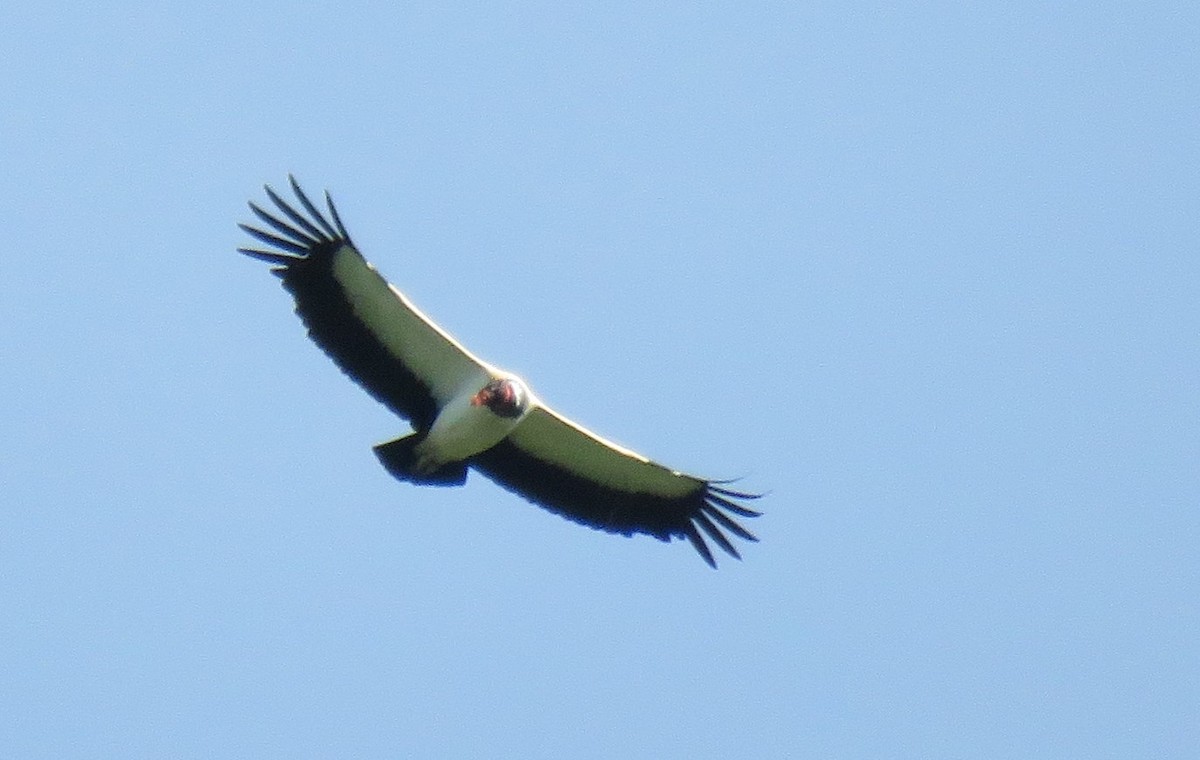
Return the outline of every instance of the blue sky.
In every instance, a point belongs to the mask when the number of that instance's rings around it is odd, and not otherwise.
[[[6,229],[0,309],[0,744],[11,757],[762,757],[1063,758],[1194,757],[1200,749],[1200,213],[1200,14],[1191,3],[1010,4],[979,10],[956,4],[771,3],[444,4],[6,4],[0,15],[6,74],[0,81],[0,200]],[[477,476],[462,490],[417,489],[391,481],[369,449],[407,428],[346,379],[306,339],[287,298],[261,264],[236,255],[246,203],[291,172],[313,191],[330,188],[357,243],[392,281],[482,357],[526,376],[540,396],[594,430],[674,466],[769,490],[744,560],[710,571],[686,545],[606,536],[539,511]]]

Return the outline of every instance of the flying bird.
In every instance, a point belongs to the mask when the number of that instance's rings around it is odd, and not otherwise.
[[[471,468],[531,502],[586,526],[621,535],[646,534],[664,541],[685,537],[710,566],[717,567],[704,535],[736,559],[741,557],[726,533],[748,541],[758,540],[732,516],[747,518],[760,515],[741,503],[761,496],[727,489],[728,481],[714,481],[673,470],[590,432],[542,403],[523,380],[476,357],[418,309],[366,261],[350,238],[327,191],[325,195],[328,216],[310,201],[293,177],[288,178],[303,213],[266,185],[265,192],[278,211],[271,213],[251,201],[248,206],[264,226],[238,225],[267,248],[238,248],[241,253],[268,263],[295,300],[295,309],[313,341],[347,374],[375,398],[414,427],[413,433],[373,447],[385,469],[399,480],[421,485],[462,486]]]

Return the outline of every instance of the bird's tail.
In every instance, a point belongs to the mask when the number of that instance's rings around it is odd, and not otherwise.
[[[374,446],[374,451],[382,464],[392,476],[400,480],[422,485],[460,486],[465,483],[467,476],[467,464],[460,462],[447,464],[431,472],[420,472],[417,468],[417,456],[414,449],[424,438],[423,433],[414,433],[407,436]]]

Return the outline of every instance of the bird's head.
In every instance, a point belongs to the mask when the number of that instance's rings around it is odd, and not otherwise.
[[[514,378],[497,378],[491,380],[477,393],[473,396],[470,402],[471,406],[485,406],[498,416],[508,418],[520,417],[525,411],[528,405],[528,394],[522,383]]]

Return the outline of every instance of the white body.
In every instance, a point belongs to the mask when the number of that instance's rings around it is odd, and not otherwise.
[[[472,404],[472,399],[481,387],[467,386],[443,407],[425,438],[414,449],[417,456],[416,471],[423,473],[433,472],[445,464],[464,460],[490,448],[505,438],[528,413],[533,404],[529,404],[522,415],[515,417],[500,417],[485,406]]]

